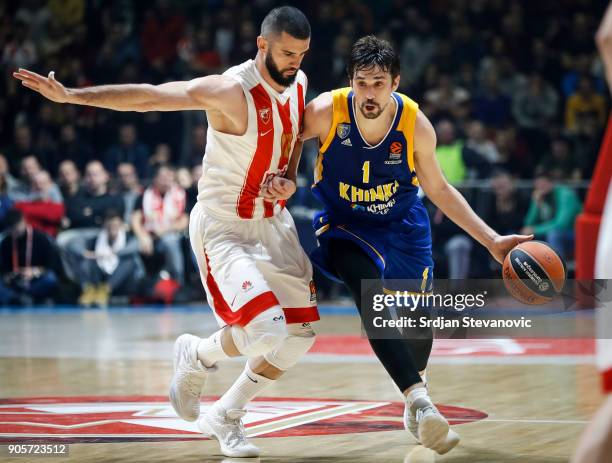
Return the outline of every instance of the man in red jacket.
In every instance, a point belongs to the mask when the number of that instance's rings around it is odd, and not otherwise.
[[[32,192],[37,194],[34,199],[27,201],[21,201],[15,202],[14,207],[22,212],[27,223],[36,229],[56,237],[65,211],[63,201],[54,193],[57,189],[50,176],[47,171],[41,171],[34,175],[32,182]]]

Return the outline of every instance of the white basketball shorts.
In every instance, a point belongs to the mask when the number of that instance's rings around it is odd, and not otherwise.
[[[312,277],[312,266],[299,241],[296,228],[290,213],[284,208],[276,216],[261,219],[225,221],[210,216],[199,202],[191,211],[189,231],[192,248],[197,260],[200,274],[208,299],[220,326],[235,324],[243,326],[260,313],[276,305],[283,307],[287,323],[299,323],[312,322],[319,319],[316,298],[316,291]]]

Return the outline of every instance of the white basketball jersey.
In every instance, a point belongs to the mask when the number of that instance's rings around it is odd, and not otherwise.
[[[241,84],[246,98],[248,110],[248,123],[246,132],[239,136],[219,132],[208,125],[207,142],[203,164],[203,172],[198,184],[198,199],[208,214],[220,219],[258,219],[272,216],[284,207],[284,201],[276,202],[265,201],[261,195],[262,188],[273,176],[283,176],[287,170],[288,162],[297,138],[302,121],[307,83],[305,73],[299,71],[293,84],[282,93],[277,92],[262,78],[253,60],[249,60],[228,70],[223,74],[234,78]]]

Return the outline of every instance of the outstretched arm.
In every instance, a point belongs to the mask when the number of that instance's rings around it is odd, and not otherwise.
[[[202,110],[217,109],[233,97],[242,97],[242,92],[236,92],[237,81],[225,76],[214,75],[198,78],[188,81],[181,81],[165,83],[160,85],[139,84],[106,85],[81,88],[67,88],[55,79],[53,70],[46,77],[24,69],[20,69],[12,75],[23,83],[22,85],[35,91],[54,102],[84,105],[121,111],[136,111],[141,112],[152,111]]]
[[[522,242],[530,240],[534,236],[518,235],[500,236],[479,217],[473,210],[462,195],[451,185],[447,181],[442,173],[435,155],[436,137],[432,125],[423,113],[419,111],[417,118],[415,130],[415,167],[420,184],[429,199],[450,219],[486,248],[498,262],[502,263],[506,255],[513,247]]]

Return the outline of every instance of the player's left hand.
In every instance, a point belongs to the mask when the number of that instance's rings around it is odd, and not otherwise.
[[[499,235],[495,238],[493,242],[489,248],[489,251],[494,258],[502,265],[505,258],[509,251],[519,244],[533,239],[535,235],[531,234],[532,235],[507,235],[503,236]]]
[[[271,201],[280,200],[287,200],[295,193],[296,189],[296,184],[292,181],[286,178],[280,177],[275,177],[271,180],[270,180],[267,186],[264,190],[263,195],[264,199]]]

